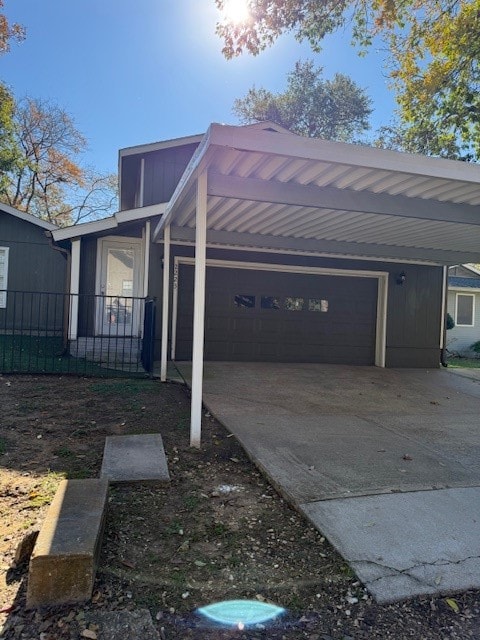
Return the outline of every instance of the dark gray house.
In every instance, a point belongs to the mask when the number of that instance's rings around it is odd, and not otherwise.
[[[25,328],[34,331],[53,331],[63,315],[63,296],[66,287],[67,267],[67,254],[55,248],[50,234],[57,226],[4,204],[0,204],[0,331],[20,331]],[[62,325],[60,320],[59,330],[61,334]]]
[[[71,246],[71,291],[116,298],[117,312],[99,299],[94,308],[73,310],[69,335],[73,341],[86,333],[110,335],[113,330],[142,339],[142,305],[124,310],[118,299],[154,296],[161,306],[157,326],[158,352],[165,378],[167,357],[193,361],[192,425],[199,429],[203,359],[236,361],[313,362],[400,367],[438,367],[444,345],[444,322],[447,288],[447,266],[477,260],[480,253],[480,167],[469,164],[296,136],[270,123],[239,127],[212,124],[206,134],[122,150],[120,156],[121,211],[112,218],[52,232],[57,243]]]

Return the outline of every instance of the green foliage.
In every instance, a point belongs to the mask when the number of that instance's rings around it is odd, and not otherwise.
[[[470,349],[476,353],[480,353],[480,341],[477,341],[470,345]]]
[[[403,150],[413,150],[428,154],[476,162],[480,159],[480,0],[404,0],[396,2],[389,0],[249,0],[250,19],[240,23],[229,22],[224,19],[217,24],[217,32],[224,41],[223,54],[230,59],[246,50],[255,55],[271,44],[283,33],[293,32],[298,40],[307,40],[315,51],[319,51],[325,35],[350,27],[353,41],[362,54],[374,42],[387,51],[386,68],[396,93],[400,130],[396,132],[396,142],[390,138],[389,143]],[[221,11],[226,0],[215,0]]]
[[[56,104],[27,97],[21,101],[17,101],[5,85],[0,83],[0,201],[16,208],[60,225],[74,224],[86,219],[94,219],[109,213],[116,199],[116,177],[109,175],[101,175],[82,164],[82,158],[87,146],[86,140],[76,127],[70,115]]]
[[[371,102],[364,90],[348,77],[342,74],[336,74],[332,80],[327,80],[322,77],[322,68],[315,68],[312,61],[302,62],[298,61],[293,71],[287,75],[287,86],[285,91],[275,94],[263,88],[251,88],[245,97],[235,101],[233,110],[243,123],[249,123],[270,120],[300,135],[308,137],[320,137],[325,139],[347,141],[352,140],[354,135],[364,132],[369,126],[368,119],[371,112]]]
[[[12,41],[22,41],[25,37],[25,30],[23,26],[17,23],[11,23],[8,19],[4,12],[0,12],[0,54],[7,53],[10,49],[10,45]],[[4,0],[0,0],[0,9],[3,9],[4,5]]]
[[[454,328],[455,327],[455,323],[450,313],[447,313],[446,320],[446,329],[449,330]]]
[[[49,471],[46,476],[42,478],[41,482],[37,485],[35,487],[29,495],[29,502],[32,507],[41,507],[51,502],[56,492],[61,481],[65,478],[65,474]]]

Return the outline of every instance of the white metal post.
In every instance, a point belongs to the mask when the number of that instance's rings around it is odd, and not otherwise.
[[[79,291],[80,267],[80,259],[81,239],[76,239],[71,241],[71,254],[70,277],[70,301],[69,324],[68,334],[69,340],[76,340],[78,332],[78,315],[79,301],[78,297]]]
[[[199,448],[201,440],[202,401],[203,381],[204,333],[205,298],[206,260],[207,195],[207,172],[205,171],[197,177],[196,212],[195,258],[195,276],[194,299],[193,328],[192,382],[190,446]]]
[[[170,225],[166,225],[164,229],[164,244],[163,267],[163,285],[162,308],[162,323],[161,346],[161,381],[165,382],[167,378],[167,361],[168,339],[168,326],[169,304],[170,269]]]
[[[151,232],[151,223],[148,219],[145,224],[144,235],[144,257],[143,280],[143,296],[145,299],[148,295],[149,287],[149,272],[150,254]]]

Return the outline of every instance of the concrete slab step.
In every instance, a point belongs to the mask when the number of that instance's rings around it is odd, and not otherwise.
[[[91,597],[99,556],[106,514],[108,490],[108,481],[104,479],[63,480],[51,504],[36,543],[30,560],[27,593],[27,608],[87,601]]]
[[[166,483],[170,481],[167,462],[162,439],[160,434],[138,434],[140,435],[117,436],[110,436],[106,437],[102,466],[100,475],[111,483],[144,482],[155,482]]]

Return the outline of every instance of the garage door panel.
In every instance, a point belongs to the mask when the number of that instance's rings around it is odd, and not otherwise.
[[[205,358],[223,360],[306,362],[373,364],[375,359],[377,292],[377,280],[373,278],[274,272],[207,267]],[[193,266],[181,265],[179,281],[177,344],[177,359],[191,359],[193,289]]]

